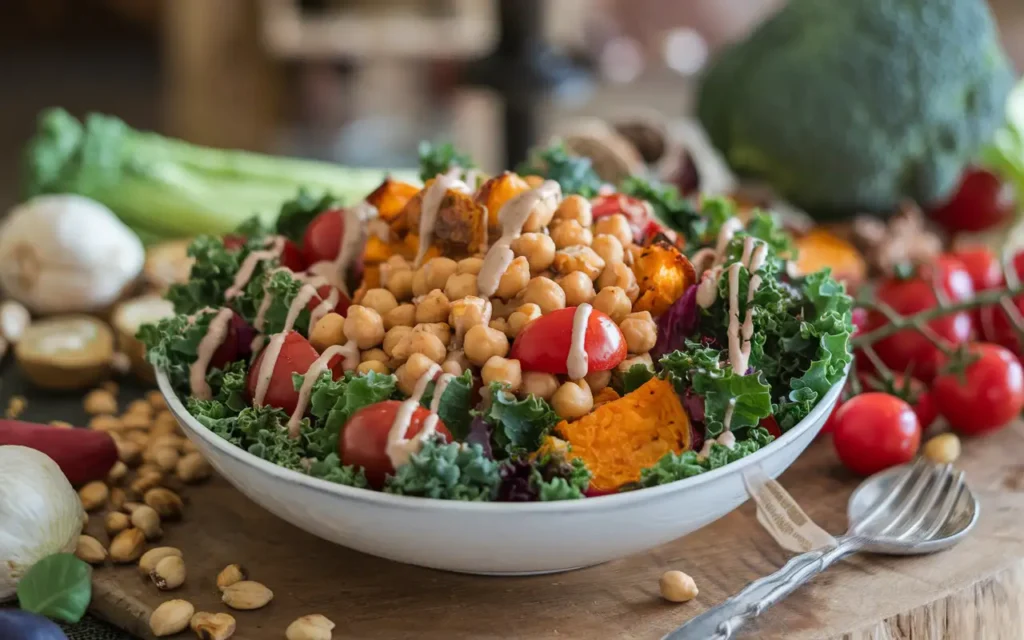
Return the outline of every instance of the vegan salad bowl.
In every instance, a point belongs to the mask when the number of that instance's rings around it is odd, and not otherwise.
[[[394,560],[455,571],[510,574],[561,571],[618,558],[678,538],[726,514],[746,500],[742,470],[755,464],[773,478],[785,470],[819,432],[839,394],[851,359],[851,299],[827,271],[799,274],[791,241],[778,220],[768,212],[741,209],[727,199],[685,200],[674,191],[633,178],[616,188],[599,183],[582,160],[551,152],[526,169],[485,177],[448,148],[423,154],[423,187],[388,179],[362,202],[347,205],[305,193],[285,205],[273,227],[254,220],[226,238],[200,236],[193,242],[191,279],[167,292],[177,314],[139,330],[160,386],[183,429],[224,477],[260,505],[302,529],[345,546]]]

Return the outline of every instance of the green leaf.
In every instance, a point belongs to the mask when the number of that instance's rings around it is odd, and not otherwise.
[[[136,337],[146,346],[146,358],[156,368],[164,371],[173,387],[182,392],[188,389],[190,365],[198,358],[198,345],[206,334],[210,323],[216,315],[216,311],[207,309],[196,313],[191,321],[189,316],[182,314],[163,319],[155,324],[145,324],[141,326]]]
[[[323,459],[311,463],[308,475],[339,484],[361,488],[369,487],[363,468],[350,465],[342,465],[338,454],[332,452]]]
[[[434,178],[440,174],[444,174],[454,167],[469,169],[474,168],[476,165],[468,155],[460,152],[450,143],[440,144],[433,144],[424,140],[419,146],[418,152],[420,169],[420,179],[425,182]]]
[[[17,593],[20,608],[56,620],[68,623],[77,623],[83,616],[91,600],[91,567],[71,553],[60,553],[44,557],[31,567],[18,584]]]
[[[193,240],[188,249],[188,255],[194,259],[188,282],[172,285],[165,296],[172,302],[176,313],[185,314],[195,313],[207,307],[216,308],[223,306],[227,289],[231,287],[242,261],[247,254],[246,250],[227,251],[220,237],[205,235],[200,235]]]
[[[706,221],[690,201],[682,197],[675,186],[654,183],[637,176],[626,177],[618,189],[621,193],[644,200],[650,204],[657,219],[667,227],[681,233],[686,239],[699,238],[701,233],[706,227]]]
[[[396,380],[394,376],[371,371],[363,375],[354,375],[351,371],[338,381],[332,380],[330,372],[325,372],[314,384],[310,398],[310,412],[315,418],[314,425],[306,435],[310,450],[318,459],[338,451],[338,442],[342,428],[352,415],[360,409],[395,397],[396,391]]]
[[[214,393],[214,398],[225,405],[228,409],[236,413],[241,411],[249,405],[247,389],[248,363],[244,359],[227,364],[224,369],[212,369],[207,376],[207,381]]]
[[[264,271],[260,275],[252,278],[242,294],[232,301],[233,305],[248,322],[253,323],[265,296],[270,296],[270,303],[264,314],[263,334],[270,335],[280,332],[284,329],[292,302],[306,283],[296,277],[294,273],[286,270],[276,271]],[[297,315],[292,328],[303,334],[307,334],[310,317],[310,310],[304,307]]]
[[[461,375],[450,380],[440,401],[437,412],[441,420],[457,441],[464,441],[468,433],[473,416],[471,412],[475,404],[473,396],[473,376],[471,371],[467,370]],[[432,402],[435,383],[431,382],[421,399],[421,405],[429,409]]]
[[[483,412],[484,419],[493,426],[493,440],[495,457],[506,457],[537,450],[543,438],[561,420],[545,400],[532,395],[520,400],[506,390],[502,383],[492,383],[490,387],[491,395],[490,407]]]
[[[687,451],[680,454],[669,452],[656,463],[650,467],[641,471],[641,479],[639,483],[640,487],[650,487],[668,483],[687,478],[724,466],[751,454],[769,444],[774,439],[763,427],[750,429],[730,449],[717,443],[712,444],[709,454],[706,458],[701,458],[696,451]]]
[[[426,442],[418,453],[412,454],[408,463],[399,467],[394,475],[387,476],[383,490],[388,493],[452,500],[473,501],[491,501],[496,495],[500,482],[499,463],[487,458],[481,446],[444,442],[443,438],[435,438]]]
[[[771,414],[772,407],[771,396],[771,388],[760,373],[749,375],[738,375],[729,368],[723,372],[716,374],[698,372],[693,377],[693,390],[704,397],[705,405],[705,424],[706,434],[713,437],[722,432],[726,415],[731,412],[729,423],[730,430],[737,431],[757,425],[761,419]]]
[[[650,379],[654,377],[654,372],[650,367],[644,364],[635,364],[622,375],[622,391],[623,395],[633,391],[647,383]]]
[[[563,194],[578,194],[588,198],[595,196],[603,183],[592,167],[592,161],[588,158],[569,154],[563,143],[557,142],[546,148],[533,151],[528,160],[517,167],[515,172],[521,175],[535,175],[559,182]]]
[[[285,202],[281,207],[280,213],[276,223],[276,233],[282,235],[296,243],[301,243],[306,229],[311,221],[322,212],[342,206],[340,200],[330,193],[317,196],[305,188],[300,188],[296,197]]]
[[[564,457],[552,455],[537,461],[531,470],[531,482],[534,486],[541,501],[553,501],[582,499],[591,479],[591,474],[581,459],[576,458],[569,462],[565,461]]]

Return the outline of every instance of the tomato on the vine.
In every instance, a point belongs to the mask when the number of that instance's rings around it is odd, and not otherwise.
[[[869,392],[851,398],[836,412],[833,441],[838,457],[847,468],[860,475],[870,475],[890,467],[905,463],[913,459],[920,445],[921,429],[917,417],[909,404],[899,398],[885,393]]]
[[[999,344],[1014,351],[1019,356],[1024,354],[1024,345],[1019,344],[1017,333],[1006,311],[999,304],[980,308],[978,312],[978,327],[981,338],[988,342]],[[1024,251],[1015,255],[1012,262],[1012,267],[1018,279],[1024,278]],[[1011,300],[1018,313],[1024,314],[1024,295]],[[999,286],[1005,283],[1005,277],[1000,277]]]
[[[915,378],[906,376],[898,372],[891,372],[892,379],[887,382],[881,378],[865,372],[859,372],[858,377],[865,391],[876,391],[886,393],[905,400],[910,405],[917,416],[922,429],[927,429],[939,415],[926,384]]]
[[[1019,414],[1024,407],[1024,370],[1016,356],[1010,351],[1002,346],[984,343],[970,345],[968,357],[972,357],[962,374],[952,373],[943,374],[934,381],[933,397],[939,411],[948,421],[953,429],[965,434],[976,434],[988,432],[1004,426]]]
[[[993,226],[1010,218],[1015,210],[1015,195],[1011,187],[992,172],[978,168],[969,168],[963,174],[957,190],[949,200],[931,212],[930,217],[950,231],[980,231]]]
[[[388,400],[361,408],[353,414],[344,426],[339,443],[339,454],[344,465],[355,465],[363,468],[368,482],[374,489],[382,489],[387,474],[395,474],[395,469],[386,451],[388,436],[402,402],[394,400]],[[404,438],[410,439],[419,434],[430,412],[426,409],[418,406],[413,412]],[[436,425],[436,432],[449,442],[453,440],[452,435],[443,423],[439,419]]]
[[[972,247],[951,252],[950,255],[960,261],[971,279],[974,292],[977,292],[998,287],[1002,282],[1002,272],[998,257],[993,251],[985,247]]]

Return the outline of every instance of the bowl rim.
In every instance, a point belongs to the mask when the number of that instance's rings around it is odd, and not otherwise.
[[[841,378],[816,405],[807,416],[771,444],[737,461],[711,471],[665,484],[626,492],[590,497],[585,499],[544,502],[485,502],[449,500],[392,494],[334,483],[285,468],[253,455],[212,432],[192,416],[174,392],[164,371],[156,369],[156,378],[158,387],[173,414],[187,425],[187,429],[222,454],[284,482],[342,498],[383,506],[432,511],[442,510],[487,513],[554,513],[565,514],[600,511],[652,500],[668,494],[689,490],[739,472],[796,443],[801,435],[819,421],[824,422],[824,413],[831,410],[844,386],[849,372],[849,365]]]

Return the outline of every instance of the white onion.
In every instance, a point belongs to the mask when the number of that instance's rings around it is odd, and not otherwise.
[[[31,448],[14,445],[0,446],[0,602],[14,596],[18,581],[38,560],[55,553],[75,551],[82,524],[83,510],[78,495],[56,463],[48,456]]]

